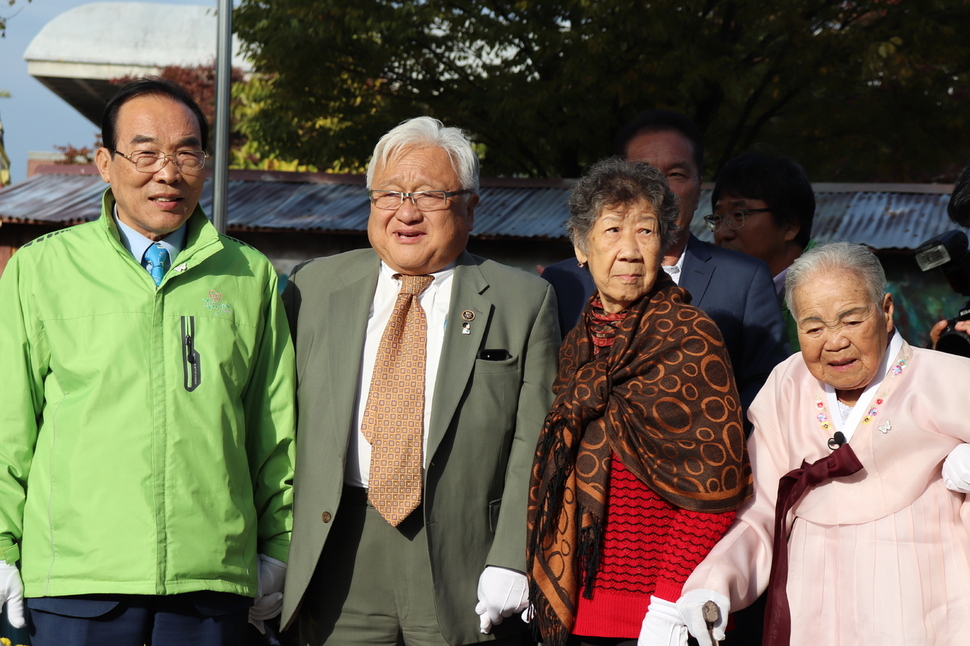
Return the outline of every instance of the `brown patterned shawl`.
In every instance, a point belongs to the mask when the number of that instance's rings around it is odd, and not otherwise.
[[[611,454],[615,451],[626,468],[661,497],[684,509],[714,513],[736,510],[751,493],[751,477],[740,413],[740,404],[728,356],[718,328],[702,311],[689,305],[690,295],[660,271],[652,290],[629,308],[619,325],[611,348],[596,355],[588,330],[593,321],[591,302],[584,311],[583,322],[568,334],[561,350],[558,376],[554,388],[557,398],[541,432],[531,479],[528,519],[528,572],[537,628],[547,646],[561,646],[572,631],[579,592],[591,595],[606,512]]]

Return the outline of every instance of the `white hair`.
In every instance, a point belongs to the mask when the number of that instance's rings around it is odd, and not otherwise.
[[[390,158],[403,149],[410,147],[440,147],[448,153],[463,190],[470,190],[476,194],[479,189],[479,160],[471,146],[471,142],[461,129],[453,127],[445,127],[442,122],[431,117],[423,116],[406,120],[388,132],[378,141],[368,166],[366,177],[367,188],[372,188],[372,181],[376,168],[385,166]]]
[[[864,245],[845,242],[838,242],[815,247],[801,255],[789,268],[785,278],[785,300],[789,311],[797,314],[793,306],[793,291],[807,278],[819,271],[834,270],[844,273],[851,272],[861,281],[871,301],[878,306],[882,303],[887,287],[887,283],[884,271],[877,257]]]

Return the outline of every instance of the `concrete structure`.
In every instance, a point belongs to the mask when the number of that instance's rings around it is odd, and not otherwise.
[[[117,85],[111,83],[111,79],[158,74],[164,67],[172,65],[192,67],[214,63],[217,37],[217,18],[215,7],[132,2],[94,2],[65,12],[47,24],[31,42],[24,54],[30,74],[99,127],[105,102],[117,91]],[[251,67],[242,56],[240,43],[234,37],[232,65],[249,72]]]

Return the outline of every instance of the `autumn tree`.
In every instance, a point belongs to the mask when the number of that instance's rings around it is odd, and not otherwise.
[[[284,159],[270,152],[262,152],[262,147],[241,131],[240,123],[246,121],[251,113],[252,91],[247,89],[249,84],[240,68],[231,68],[232,97],[230,103],[230,155],[229,168],[314,171],[316,167],[306,165],[295,159]],[[175,82],[184,87],[199,105],[212,132],[216,116],[215,104],[216,86],[216,76],[215,63],[195,66],[166,66],[159,72],[158,77]],[[95,153],[102,143],[99,135],[92,147],[77,147],[72,144],[54,147],[65,155],[60,164],[88,164],[94,162]],[[114,84],[120,86],[132,81],[138,77],[122,77],[110,80]]]
[[[362,167],[379,136],[405,118],[427,113],[471,132],[482,153],[484,174],[576,177],[586,165],[610,153],[614,132],[641,110],[656,107],[675,109],[690,115],[706,133],[708,177],[728,158],[757,143],[767,143],[802,161],[815,181],[927,180],[939,176],[970,153],[970,136],[964,114],[970,47],[961,27],[970,23],[968,0],[924,0],[918,4],[893,0],[788,0],[779,3],[750,0],[424,0],[406,3],[377,0],[240,0],[233,22],[263,80],[258,105],[245,127],[267,151],[326,166]]]

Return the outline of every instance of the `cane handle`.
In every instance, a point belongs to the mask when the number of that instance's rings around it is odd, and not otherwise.
[[[712,600],[707,600],[702,607],[702,614],[704,619],[707,624],[708,630],[710,634],[712,643],[717,644],[719,642],[713,638],[713,626],[720,620],[720,611],[718,605]]]

